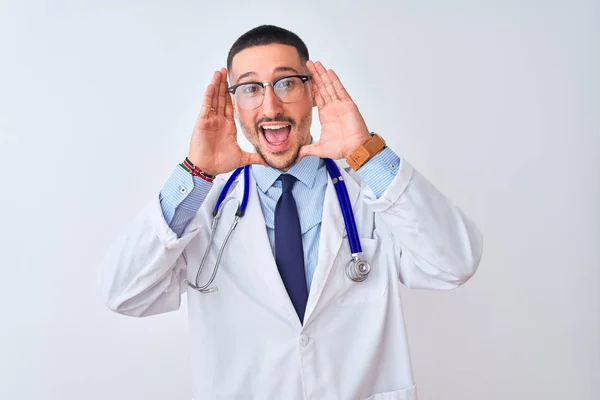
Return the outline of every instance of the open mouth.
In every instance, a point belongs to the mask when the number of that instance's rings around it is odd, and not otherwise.
[[[271,147],[279,149],[285,146],[288,140],[291,130],[291,125],[288,123],[279,123],[275,124],[263,125],[259,128],[263,134],[264,137],[267,143]]]

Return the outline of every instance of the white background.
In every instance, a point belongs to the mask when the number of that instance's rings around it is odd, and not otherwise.
[[[0,331],[0,399],[190,399],[189,342],[185,310],[140,320],[113,314],[101,304],[96,283],[97,267],[110,242],[147,202],[156,195],[177,163],[186,155],[191,130],[212,72],[225,64],[228,48],[242,32],[264,23],[275,23],[298,33],[307,44],[313,58],[336,70],[360,109],[370,129],[380,132],[395,151],[414,165],[477,222],[484,235],[484,257],[477,275],[461,289],[450,292],[405,291],[404,300],[415,374],[422,399],[597,399],[600,392],[600,114],[598,2],[591,1],[452,1],[374,2],[358,7],[345,2],[315,1],[284,3],[225,2],[9,1],[0,1],[0,244],[1,248]]]

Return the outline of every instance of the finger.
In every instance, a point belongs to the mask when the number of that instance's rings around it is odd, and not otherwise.
[[[234,113],[232,99],[232,95],[228,93],[227,92],[226,100],[225,113],[225,117],[228,119],[234,119]]]
[[[216,71],[214,74],[211,84],[214,85],[215,89],[212,96],[211,105],[211,110],[209,111],[214,112],[218,107],[218,100],[221,77],[220,71]]]
[[[224,67],[223,69],[225,78],[226,78],[225,101],[225,105],[224,114],[227,119],[233,119],[234,117],[233,105],[232,100],[232,95],[229,93],[228,88],[229,84],[227,80],[227,71]]]
[[[323,84],[325,88],[325,90],[331,98],[332,99],[339,99],[327,72],[327,71],[321,62],[316,62],[315,66],[323,82]]]
[[[212,105],[213,92],[215,91],[215,87],[211,82],[207,88],[205,92],[202,106],[198,117],[199,119],[203,119],[207,117],[211,111]]]
[[[226,98],[229,96],[227,89],[227,80],[226,69],[222,68],[220,71],[221,78],[219,87],[218,96],[217,115],[225,115],[225,110],[227,102]]]
[[[314,64],[314,62],[310,60],[307,60],[306,63],[307,68],[309,71],[310,75],[316,75],[317,73]]]
[[[334,88],[337,95],[339,99],[352,101],[352,99],[345,89],[339,78],[335,72],[331,69],[328,72],[329,77],[332,82]]]
[[[307,67],[311,73],[312,80],[314,81],[318,88],[319,92],[325,103],[328,103],[331,99],[327,92],[323,81],[321,75],[317,69],[315,64],[311,61],[307,61]]]
[[[310,67],[307,62],[307,66],[311,72],[312,76],[312,80],[315,84],[318,90],[317,91],[323,100],[326,105],[331,99],[331,97],[325,88],[325,84],[321,75],[317,69],[315,64],[310,60]]]
[[[307,156],[319,156],[317,157],[323,158],[323,154],[321,150],[318,142],[316,143],[302,146],[300,149],[298,157],[298,161]]]
[[[319,89],[317,85],[314,81],[312,81],[312,85],[311,87],[313,91],[313,97],[318,108],[320,109],[324,107],[325,106],[325,102],[323,98],[320,93]]]

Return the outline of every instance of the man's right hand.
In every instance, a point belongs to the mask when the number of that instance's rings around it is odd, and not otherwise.
[[[215,73],[205,92],[203,103],[194,128],[190,144],[189,157],[190,161],[207,174],[216,175],[229,172],[239,167],[250,164],[256,164],[267,165],[262,156],[256,153],[249,153],[242,150],[237,141],[237,131],[234,119],[233,106],[231,96],[228,91],[227,70],[223,68]]]

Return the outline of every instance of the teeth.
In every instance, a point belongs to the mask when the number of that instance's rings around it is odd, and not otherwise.
[[[265,129],[269,129],[273,130],[280,129],[290,126],[291,125],[273,125],[271,126],[264,126],[261,128]]]

